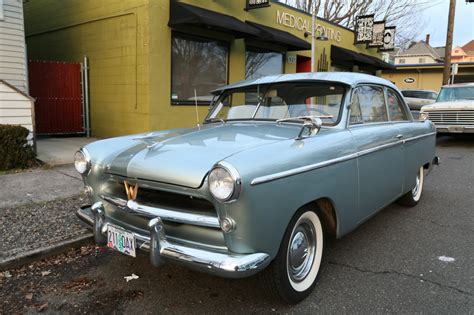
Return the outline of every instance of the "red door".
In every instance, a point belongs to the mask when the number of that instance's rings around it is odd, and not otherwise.
[[[296,72],[300,73],[301,72],[311,72],[311,58],[302,56],[297,56],[297,61]]]
[[[35,100],[35,118],[37,134],[75,134],[84,132],[83,123],[82,91],[81,86],[81,63],[72,63],[52,61],[29,61],[29,84],[30,94]]]

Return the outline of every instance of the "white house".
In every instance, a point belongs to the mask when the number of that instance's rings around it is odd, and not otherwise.
[[[30,130],[30,140],[33,139],[33,118],[34,114],[33,101],[28,95],[28,84],[27,71],[26,50],[24,30],[23,11],[23,4],[22,0],[0,0],[0,124],[22,125]]]

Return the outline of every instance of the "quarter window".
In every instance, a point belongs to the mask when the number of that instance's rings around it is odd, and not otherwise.
[[[388,121],[384,97],[383,88],[372,86],[360,86],[354,91],[351,105],[350,124],[372,123],[379,122],[384,122]]]
[[[393,121],[400,121],[407,120],[407,116],[405,110],[404,110],[402,101],[401,101],[396,92],[391,89],[387,89],[387,102],[390,120]]]
[[[183,36],[178,34],[173,34],[172,42],[171,87],[171,98],[172,104],[194,104],[195,100],[194,93],[194,89],[196,90],[197,100],[199,103],[208,104],[212,99],[211,91],[227,84],[228,46],[224,43],[215,40]]]

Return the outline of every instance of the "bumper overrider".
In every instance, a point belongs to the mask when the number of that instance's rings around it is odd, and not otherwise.
[[[167,262],[175,262],[197,270],[229,278],[241,278],[253,275],[264,269],[270,262],[270,256],[265,253],[239,254],[237,253],[217,251],[210,249],[195,248],[187,245],[178,244],[167,240],[161,218],[158,216],[151,219],[148,224],[149,231],[149,235],[141,234],[133,232],[137,244],[137,248],[149,252],[150,261],[154,266],[158,267]],[[77,215],[89,228],[93,230],[95,242],[100,245],[105,245],[107,242],[107,233],[108,227],[112,225],[106,216],[103,203],[99,201],[90,206],[83,206],[77,211]],[[112,226],[117,227],[115,221]]]

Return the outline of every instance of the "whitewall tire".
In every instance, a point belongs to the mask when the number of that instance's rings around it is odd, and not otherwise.
[[[424,183],[424,168],[423,166],[419,168],[419,169],[415,179],[415,184],[413,188],[402,196],[397,202],[403,206],[412,207],[414,206],[420,201],[423,189]]]
[[[286,231],[278,253],[271,265],[262,274],[262,279],[267,287],[275,294],[287,302],[292,303],[297,303],[309,295],[313,289],[317,281],[323,255],[324,241],[324,234],[321,222],[316,212],[308,209],[301,209],[294,217],[291,221]]]

